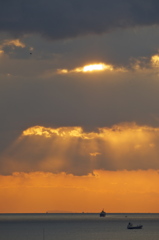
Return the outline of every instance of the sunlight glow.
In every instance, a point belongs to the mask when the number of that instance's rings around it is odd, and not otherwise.
[[[152,66],[157,67],[159,66],[159,55],[155,55],[151,57],[151,60]]]
[[[113,66],[108,64],[102,63],[93,63],[95,64],[86,65],[82,67],[80,67],[73,69],[70,70],[66,69],[58,69],[57,72],[59,74],[76,73],[80,73],[79,72],[85,73],[90,72],[105,71],[112,71],[114,70]],[[120,71],[122,70],[123,71],[121,68]]]
[[[86,72],[99,71],[108,70],[112,71],[113,69],[114,68],[110,65],[107,65],[103,63],[98,63],[100,64],[96,64],[88,65],[84,66],[82,70],[84,71],[82,72]]]
[[[1,57],[4,53],[4,51],[0,49],[0,55]]]
[[[42,157],[39,163],[37,158],[37,169],[49,171],[64,171],[69,167],[69,171],[76,174],[77,170],[74,168],[76,160],[79,158],[81,162],[83,161],[88,164],[89,168],[88,169],[81,167],[78,171],[83,174],[97,168],[98,170],[102,165],[102,168],[114,170],[119,169],[128,169],[128,170],[141,168],[144,165],[146,169],[156,167],[154,168],[159,168],[158,157],[159,151],[157,147],[159,136],[159,128],[152,128],[148,126],[139,126],[134,123],[130,124],[126,123],[124,124],[116,125],[111,128],[101,128],[96,132],[86,132],[80,127],[71,127],[49,128],[41,126],[36,126],[26,129],[22,134],[13,148],[18,149],[18,155],[15,154],[15,159],[20,156],[20,150],[23,157],[25,149],[30,149],[30,154],[35,161],[37,150]],[[27,168],[32,168],[31,163]],[[133,161],[128,161],[128,159],[133,159]],[[18,165],[22,164],[21,160]],[[153,161],[149,161],[150,157]],[[53,151],[55,147],[56,151]]]
[[[145,169],[159,169],[158,154],[159,156],[159,149],[157,148],[159,139],[159,128],[154,128],[147,126],[140,126],[134,123],[128,124],[129,123],[112,126],[111,128],[101,128],[95,131],[90,132],[84,131],[83,127],[71,127],[49,128],[42,126],[36,126],[26,129],[19,138],[14,141],[11,146],[7,149],[3,155],[3,161],[0,173],[9,174],[16,171],[46,171],[54,173],[67,172],[76,175],[85,175],[97,169],[110,170],[114,171],[126,169],[127,170],[135,170],[144,168]]]
[[[64,74],[68,73],[68,70],[66,69],[58,69],[57,72],[59,74]]]
[[[54,135],[56,135],[62,137],[70,136],[73,137],[80,137],[82,134],[82,128],[80,127],[63,127],[54,129],[52,128],[46,128],[42,126],[36,126],[32,127],[27,129],[28,130],[23,131],[23,136],[34,135],[45,136],[43,137],[49,138],[53,136]]]

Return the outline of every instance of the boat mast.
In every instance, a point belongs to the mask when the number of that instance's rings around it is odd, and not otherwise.
[[[43,227],[43,240],[45,240],[45,229]]]

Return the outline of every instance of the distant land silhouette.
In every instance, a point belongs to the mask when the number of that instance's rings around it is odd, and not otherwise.
[[[46,211],[46,213],[74,213],[74,212],[62,210],[50,210]]]

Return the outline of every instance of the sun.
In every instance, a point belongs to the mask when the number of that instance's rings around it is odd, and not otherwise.
[[[103,63],[99,63],[97,64],[93,64],[84,66],[82,70],[84,71],[82,72],[87,72],[98,71],[102,71],[107,69],[108,70],[113,70],[113,67],[111,65],[107,65]]]
[[[82,67],[78,67],[74,69],[70,70],[66,69],[58,69],[57,72],[59,74],[75,73],[80,73],[80,72],[84,73],[88,73],[96,71],[96,72],[99,71],[113,71],[114,69],[113,65],[111,65],[103,63],[94,63],[92,64],[86,65]]]

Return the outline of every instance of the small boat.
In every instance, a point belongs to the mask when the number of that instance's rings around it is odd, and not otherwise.
[[[103,210],[105,209],[103,209],[100,214],[100,217],[105,217],[106,216],[106,212]]]
[[[127,226],[127,229],[142,229],[143,225],[136,225],[136,226],[129,222]]]

